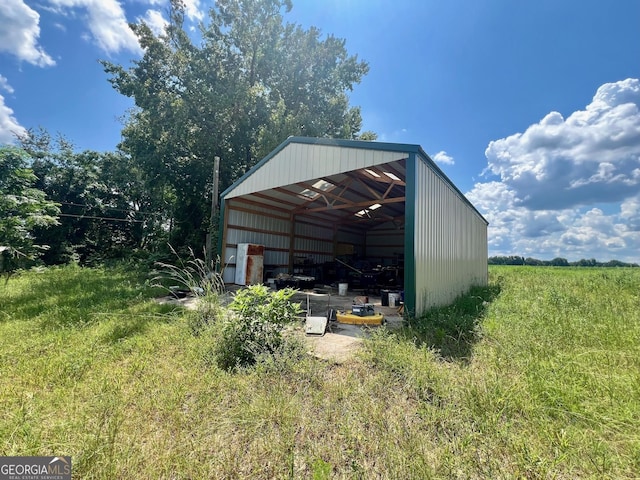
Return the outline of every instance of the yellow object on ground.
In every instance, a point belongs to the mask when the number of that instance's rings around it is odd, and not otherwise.
[[[338,311],[336,314],[337,321],[344,324],[361,325],[381,325],[384,319],[384,315],[381,313],[376,313],[372,315],[362,316],[353,314],[351,311],[342,312]]]

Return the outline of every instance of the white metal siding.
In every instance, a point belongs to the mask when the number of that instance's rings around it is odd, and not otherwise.
[[[366,238],[364,233],[357,233],[353,231],[349,230],[339,230],[336,234],[337,243],[353,245],[355,251],[353,252],[362,257],[365,253],[363,247]]]
[[[341,243],[348,243],[352,244],[363,245],[365,240],[365,233],[357,233],[353,231],[349,230],[341,230],[337,232],[337,241]]]
[[[407,154],[396,152],[353,148],[325,145],[290,143],[265,163],[260,168],[225,195],[226,199],[281,186],[309,180],[382,164],[405,158]]]
[[[313,225],[306,223],[296,223],[295,228],[294,251],[294,257],[305,259],[306,263],[319,264],[333,260],[332,250],[333,252],[333,230],[332,226],[325,226]]]
[[[240,243],[251,243],[265,246],[264,262],[265,270],[270,270],[271,265],[288,265],[289,235],[290,228],[288,217],[276,218],[269,216],[265,216],[266,209],[254,208],[254,212],[250,212],[236,210],[233,205],[228,205],[228,218],[224,241],[224,257],[222,261],[225,266],[223,277],[225,282],[233,282],[235,278],[235,267],[237,251],[236,246]]]
[[[273,213],[262,208],[251,207],[254,211],[250,212],[238,210],[231,201],[228,207],[228,215],[224,241],[224,257],[223,262],[225,266],[223,277],[225,282],[233,282],[235,278],[237,249],[237,244],[244,243],[251,243],[265,246],[264,261],[264,272],[275,274],[282,272],[288,272],[291,231],[291,225],[288,217],[274,218]],[[304,260],[313,264],[320,264],[333,260],[333,225],[327,225],[311,224],[304,221],[294,223],[293,260]],[[263,214],[266,213],[271,213],[270,217]]]
[[[390,222],[379,227],[369,230],[366,237],[366,256],[384,266],[395,264],[404,253],[404,228],[399,229],[397,226]]]
[[[487,226],[481,216],[462,199],[459,193],[438,176],[426,162],[418,156],[415,165],[416,196],[415,201],[415,259],[416,312],[420,313],[433,306],[446,305],[473,286],[487,285]]]

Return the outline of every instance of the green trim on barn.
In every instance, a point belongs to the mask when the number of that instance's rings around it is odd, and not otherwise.
[[[404,290],[405,314],[411,315],[415,312],[416,302],[416,288],[415,247],[415,209],[416,187],[415,171],[416,169],[416,153],[410,153],[406,163],[405,194],[405,230],[404,253]]]

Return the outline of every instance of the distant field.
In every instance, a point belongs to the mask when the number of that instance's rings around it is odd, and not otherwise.
[[[490,288],[476,290],[452,307],[432,312],[400,334],[376,334],[357,361],[340,366],[308,358],[296,361],[286,359],[234,373],[222,372],[206,360],[209,335],[191,336],[185,313],[151,301],[156,292],[135,270],[67,267],[23,274],[0,286],[0,455],[72,455],[74,478],[417,478],[637,478],[640,473],[640,269],[490,267]]]

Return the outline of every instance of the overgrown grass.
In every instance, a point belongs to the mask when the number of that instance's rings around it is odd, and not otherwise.
[[[474,287],[467,294],[460,297],[451,305],[430,310],[419,318],[408,318],[408,328],[403,329],[400,335],[405,339],[413,340],[416,344],[437,350],[440,356],[446,359],[468,361],[473,351],[473,347],[480,339],[482,335],[482,321],[491,302],[499,295],[501,287],[498,283],[483,287]]]
[[[65,268],[14,277],[0,293],[0,404],[0,455],[71,454],[76,478],[633,478],[640,470],[640,269],[574,269],[491,267],[491,289],[473,292],[455,307],[431,313],[425,322],[416,321],[414,331],[396,335],[379,331],[356,360],[339,366],[308,357],[226,372],[203,359],[210,337],[191,335],[186,316],[151,301],[155,293],[134,271]]]

